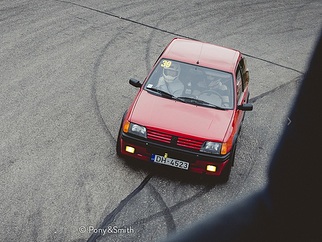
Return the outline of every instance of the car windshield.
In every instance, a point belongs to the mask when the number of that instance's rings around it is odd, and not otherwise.
[[[211,107],[222,109],[233,109],[233,81],[232,74],[222,71],[185,63],[166,59],[161,59],[145,84],[144,88],[148,91],[167,98],[171,97],[171,98],[196,105]]]

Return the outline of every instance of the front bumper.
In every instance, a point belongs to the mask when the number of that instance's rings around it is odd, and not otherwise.
[[[219,176],[229,161],[230,157],[230,153],[223,155],[216,155],[204,153],[197,151],[186,149],[176,146],[167,145],[160,142],[156,142],[138,137],[136,137],[123,133],[120,137],[120,142],[121,154],[125,156],[131,157],[145,161],[152,162],[151,159],[152,154],[156,154],[164,156],[165,154],[169,157],[180,160],[185,161],[189,163],[189,167],[188,171],[201,174],[205,174],[210,175]],[[211,165],[216,167],[216,171],[207,171],[207,165]],[[126,146],[134,148],[134,152],[132,153],[126,151]]]

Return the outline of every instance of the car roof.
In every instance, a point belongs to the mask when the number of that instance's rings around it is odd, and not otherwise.
[[[196,65],[198,65],[233,73],[235,71],[235,67],[241,54],[239,51],[219,46],[212,44],[189,39],[175,38],[170,43],[166,48],[161,57],[164,58],[180,61]]]

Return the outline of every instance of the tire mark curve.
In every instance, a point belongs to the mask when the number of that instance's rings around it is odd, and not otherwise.
[[[101,224],[98,228],[98,231],[103,231],[101,230],[106,229],[109,224],[113,222],[117,214],[119,214],[132,198],[136,196],[145,186],[153,176],[153,174],[150,174],[145,177],[145,178],[136,189],[133,190],[127,197],[122,200],[119,204],[111,213],[107,215]],[[89,242],[93,242],[97,240],[98,238],[102,236],[100,233],[93,233],[87,241]]]

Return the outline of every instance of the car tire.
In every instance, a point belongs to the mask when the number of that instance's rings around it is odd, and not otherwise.
[[[234,146],[233,145],[231,156],[230,155],[229,161],[222,172],[222,173],[219,178],[221,183],[227,183],[230,177],[231,170],[234,163],[236,147],[236,142]]]
[[[231,161],[229,161],[226,166],[222,172],[222,173],[219,178],[219,181],[222,183],[227,183],[229,179],[231,171],[232,165],[231,166]]]
[[[123,115],[119,130],[116,144],[116,152],[117,156],[122,157],[123,157],[122,153],[121,152],[121,140],[122,130],[122,126],[126,113],[126,111]]]
[[[120,143],[121,135],[121,127],[120,127],[117,139],[116,148],[116,152],[117,156],[122,157],[121,150],[121,141]]]

